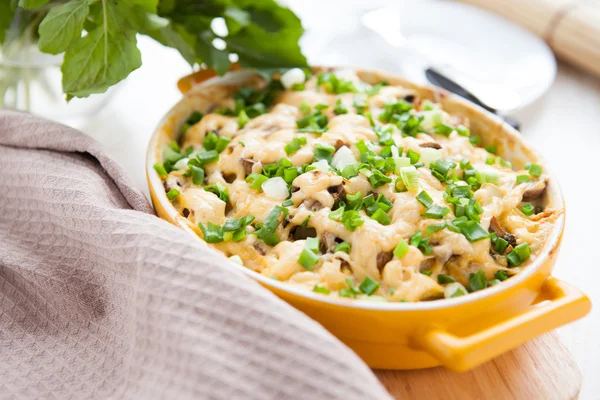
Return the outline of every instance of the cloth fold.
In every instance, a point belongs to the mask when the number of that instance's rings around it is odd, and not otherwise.
[[[153,215],[152,209],[140,190],[133,187],[122,169],[92,139],[73,129],[16,111],[0,110],[0,399],[98,399],[113,398],[140,399],[386,399],[390,397],[368,367],[356,355],[319,325],[229,265],[224,258],[200,241]]]

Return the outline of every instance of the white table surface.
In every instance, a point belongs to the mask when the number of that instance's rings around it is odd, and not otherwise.
[[[567,223],[561,252],[555,271],[556,276],[578,286],[588,294],[597,306],[600,302],[600,264],[594,250],[600,250],[597,231],[600,227],[599,192],[598,187],[600,160],[600,80],[561,63],[557,79],[549,92],[541,100],[514,115],[522,122],[522,135],[544,156],[560,181],[567,205]],[[164,48],[142,37],[140,43],[143,56],[143,67],[132,74],[105,108],[93,119],[78,127],[101,142],[110,153],[130,174],[135,184],[146,191],[145,172],[145,152],[147,143],[160,118],[181,98],[176,86],[177,79],[190,72],[190,68],[174,50]],[[582,399],[600,399],[600,312],[596,309],[584,319],[559,329],[560,336],[577,360],[583,375]]]

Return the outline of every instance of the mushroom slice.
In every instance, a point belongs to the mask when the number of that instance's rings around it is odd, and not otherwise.
[[[254,165],[256,162],[255,160],[248,158],[242,158],[241,157],[240,162],[242,165],[246,174],[246,175],[250,175],[252,173],[252,169]]]
[[[317,233],[315,228],[309,227],[306,228],[300,225],[296,226],[294,226],[290,231],[290,237],[294,240],[304,240],[308,238],[309,237],[316,237]]]
[[[508,232],[502,227],[494,215],[490,221],[490,225],[489,232],[493,231],[496,235],[498,237],[502,238],[508,242],[511,247],[516,246],[516,237],[512,234]]]
[[[334,249],[337,245],[338,244],[336,240],[337,239],[336,235],[330,232],[324,232],[321,237],[321,242],[322,252],[324,253],[333,252]]]
[[[385,266],[388,262],[392,260],[393,256],[393,255],[392,251],[388,251],[386,252],[381,252],[377,255],[376,262],[377,267],[380,272],[382,272]]]
[[[547,185],[545,180],[541,180],[539,181],[529,185],[529,187],[523,194],[523,201],[530,201],[534,200],[538,198],[543,194],[545,190]]]
[[[427,142],[425,143],[421,143],[419,146],[423,148],[427,148],[442,149],[442,147],[439,143],[435,142]]]
[[[340,185],[331,186],[327,188],[327,190],[332,196],[334,200],[334,205],[337,205],[341,200],[342,202],[345,198],[345,190],[343,184],[338,184]]]

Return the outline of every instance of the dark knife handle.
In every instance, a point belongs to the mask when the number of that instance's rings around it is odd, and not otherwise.
[[[474,103],[475,104],[497,115],[501,118],[509,125],[515,129],[520,131],[520,123],[515,119],[498,113],[496,109],[488,106],[479,100],[476,96],[457,83],[433,68],[428,68],[425,70],[425,74],[430,83],[443,88]]]

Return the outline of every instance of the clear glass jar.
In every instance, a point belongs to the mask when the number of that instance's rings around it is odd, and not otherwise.
[[[75,122],[97,114],[107,102],[114,91],[110,90],[103,94],[92,95],[87,98],[81,99],[75,98],[67,102],[66,97],[62,91],[62,74],[60,68],[62,61],[62,55],[52,55],[40,52],[36,44],[38,26],[46,12],[33,13],[26,10],[18,9],[7,35],[4,43],[0,48],[0,108],[10,108],[26,111],[62,122]]]

